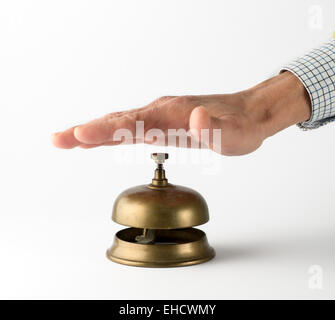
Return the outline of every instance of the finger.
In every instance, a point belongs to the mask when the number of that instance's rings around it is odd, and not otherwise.
[[[76,127],[74,131],[74,137],[82,144],[96,144],[100,145],[109,142],[116,142],[116,145],[120,143],[115,134],[118,129],[122,129],[127,138],[130,135],[135,138],[136,128],[136,121],[141,120],[146,121],[146,116],[140,117],[133,113],[127,113],[120,117],[115,117],[112,115],[107,115],[103,117],[89,122],[83,125]],[[122,135],[122,131],[120,131],[120,135]]]
[[[81,144],[81,142],[76,139],[74,135],[74,131],[75,127],[72,127],[62,132],[54,133],[51,138],[52,140],[53,145],[59,148],[70,149],[75,147]]]
[[[127,141],[123,139],[122,141],[115,141],[107,142],[99,144],[83,144],[79,145],[79,147],[85,149],[89,149],[98,147],[103,146],[114,146],[122,144],[132,144],[137,143],[132,140],[128,141]],[[140,142],[139,140],[138,143]],[[141,142],[143,142],[142,140]]]
[[[102,145],[103,144],[83,144],[79,145],[80,148],[85,149],[89,149],[98,147]]]
[[[189,116],[193,108],[188,102],[188,100],[181,97],[163,97],[156,100],[150,104],[142,108],[126,111],[113,113],[87,123],[67,130],[61,133],[55,134],[53,139],[56,146],[66,148],[71,148],[78,145],[82,148],[92,148],[103,145],[117,145],[121,143],[126,143],[126,144],[142,142],[152,144],[167,145],[168,141],[162,143],[161,140],[153,139],[146,139],[146,134],[151,129],[158,129],[167,134],[168,128],[174,128],[178,129],[182,128],[188,130],[189,125],[188,122]],[[143,131],[145,137],[138,138],[137,133],[136,121],[144,121],[144,126]],[[119,129],[123,129],[129,133],[131,137],[127,136],[122,137],[122,140],[115,138],[115,134]]]
[[[53,145],[59,148],[70,149],[81,145],[81,142],[75,138],[74,131],[74,130],[76,126],[75,126],[63,131],[52,134],[51,138]],[[124,111],[120,112],[117,112],[111,113],[108,115],[115,117],[115,118],[123,116],[126,112],[130,112],[128,111]]]
[[[175,127],[180,121],[180,119],[185,117],[176,116],[175,105],[169,103],[170,98],[160,99],[145,107],[144,108],[132,110],[124,113],[120,116],[116,117],[112,114],[100,118],[75,128],[74,133],[75,138],[83,144],[101,144],[113,142],[119,142],[119,138],[115,136],[117,132],[119,136],[124,132],[125,134],[125,143],[132,143],[145,142],[143,138],[137,136],[142,133],[140,133],[137,127],[137,121],[143,121],[142,124],[138,123],[139,126],[144,124],[143,131],[144,135],[150,129],[156,128],[166,132],[170,126]],[[120,133],[119,129],[125,130]],[[130,135],[133,138],[129,138]]]

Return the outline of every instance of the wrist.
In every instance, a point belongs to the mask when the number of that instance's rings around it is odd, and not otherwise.
[[[250,112],[256,115],[256,119],[263,131],[264,139],[292,125],[308,120],[311,115],[311,105],[309,96],[307,91],[299,79],[295,75],[290,72],[284,72],[253,87],[246,91],[249,103],[247,104]]]

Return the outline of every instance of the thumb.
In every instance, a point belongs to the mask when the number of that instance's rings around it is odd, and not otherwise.
[[[211,126],[211,120],[208,111],[202,106],[198,106],[192,110],[189,120],[189,126],[191,135],[193,139],[200,143],[200,147],[203,148],[203,147],[208,148],[210,147],[209,140],[209,136],[207,133],[207,139],[205,136],[206,130],[208,133]]]
[[[219,119],[211,117],[208,112],[207,109],[202,106],[194,108],[190,116],[189,123],[190,132],[193,138],[197,140],[200,144],[200,148],[210,148],[216,152],[220,153],[222,133],[223,121]]]

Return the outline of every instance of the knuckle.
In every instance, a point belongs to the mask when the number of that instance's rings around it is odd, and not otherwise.
[[[106,120],[110,119],[120,116],[125,113],[123,112],[125,111],[121,111],[119,112],[115,112],[109,113],[103,116],[103,118],[108,119]]]
[[[174,97],[172,96],[162,96],[158,98],[153,102],[157,103],[161,103],[166,101]]]
[[[192,103],[192,98],[189,96],[180,96],[176,98],[176,103],[179,104],[183,105],[187,105],[191,103]]]

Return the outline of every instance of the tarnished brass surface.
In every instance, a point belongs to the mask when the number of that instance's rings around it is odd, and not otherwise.
[[[117,223],[132,227],[119,231],[116,235],[112,246],[107,252],[107,257],[112,261],[132,266],[153,267],[168,267],[192,265],[204,262],[214,257],[215,253],[208,243],[205,233],[192,227],[206,223],[209,219],[208,209],[205,199],[197,192],[189,188],[168,183],[163,166],[164,161],[169,157],[164,153],[156,153],[151,155],[157,166],[151,184],[137,186],[126,190],[119,195],[114,204],[112,218]]]
[[[112,217],[113,221],[123,225],[139,228],[160,229],[170,229],[185,228],[200,225],[206,223],[209,219],[208,209],[205,199],[197,192],[189,188],[168,184],[164,187],[158,187],[151,185],[143,185],[131,188],[126,190],[119,195],[114,204]]]
[[[211,259],[215,256],[215,252],[208,244],[206,235],[203,231],[193,228],[174,230],[156,230],[156,238],[154,244],[147,244],[137,243],[135,238],[141,235],[144,230],[135,228],[128,228],[120,231],[115,235],[113,246],[107,252],[107,257],[111,260],[118,263],[134,266],[145,267],[172,267],[193,265],[207,261]]]

